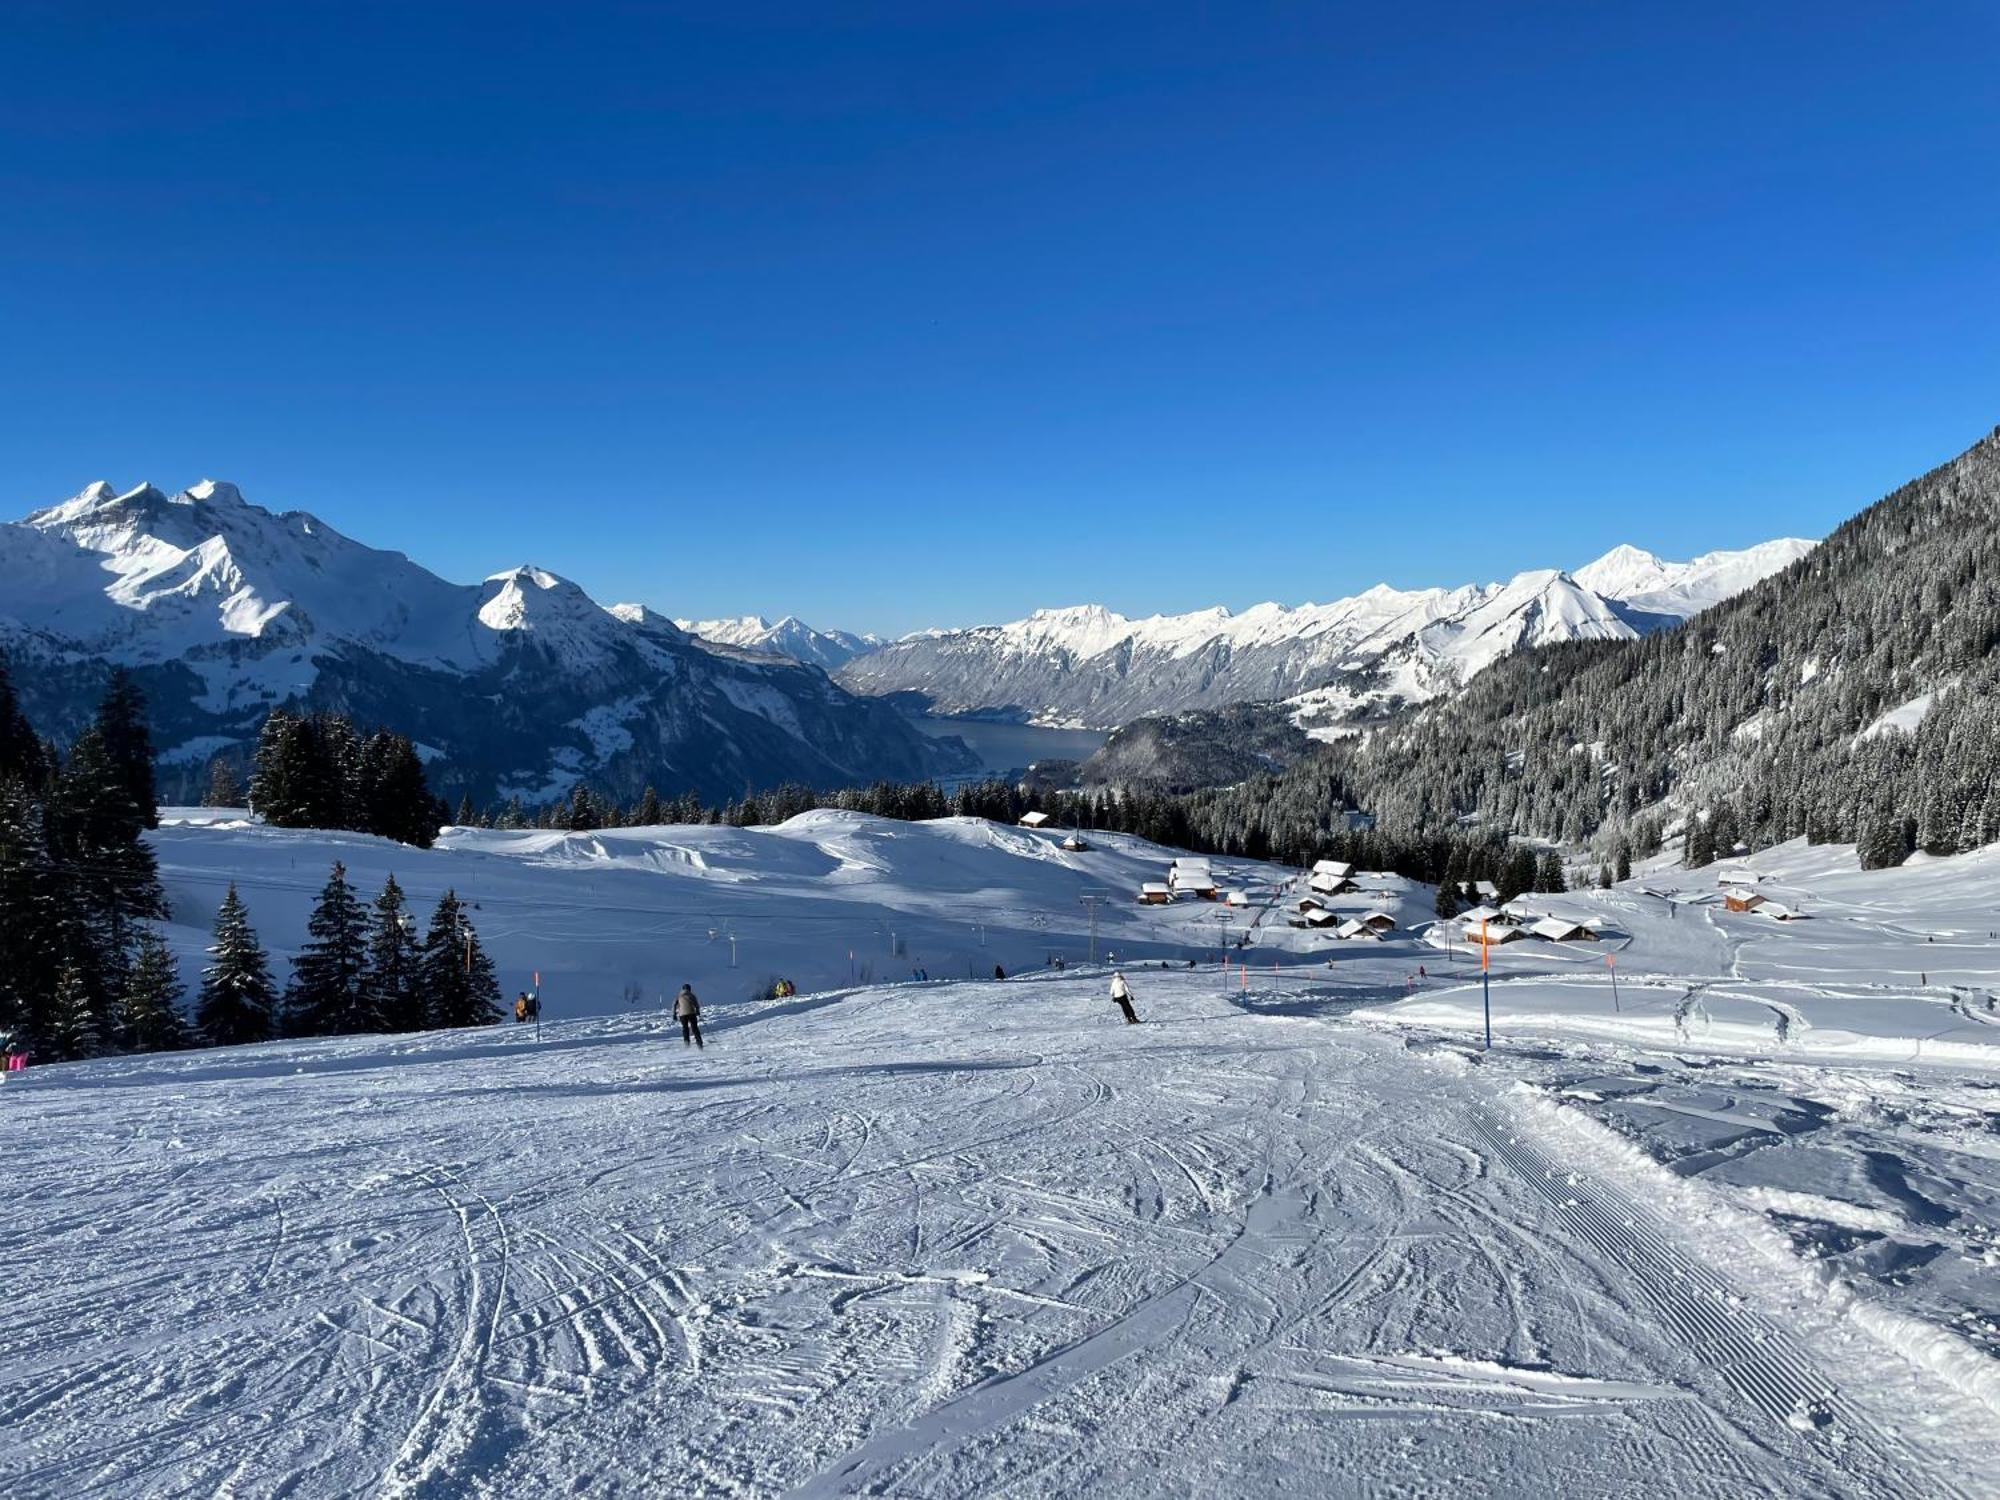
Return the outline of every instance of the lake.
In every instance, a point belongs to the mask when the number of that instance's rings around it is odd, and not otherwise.
[[[958,737],[981,759],[981,771],[972,776],[940,779],[949,782],[1024,771],[1031,763],[1054,759],[1085,760],[1106,742],[1108,731],[1083,729],[1050,728],[1029,724],[923,715],[909,718],[914,727],[933,738]]]

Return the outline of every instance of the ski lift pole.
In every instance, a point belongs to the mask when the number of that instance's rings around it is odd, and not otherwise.
[[[536,1032],[536,1039],[539,1046],[542,1039],[542,1005],[541,984],[539,971],[534,971],[533,975],[534,985],[534,1001]]]
[[[1617,985],[1614,953],[1605,954],[1607,968],[1609,972],[1615,1013],[1619,1012],[1620,1008]]]

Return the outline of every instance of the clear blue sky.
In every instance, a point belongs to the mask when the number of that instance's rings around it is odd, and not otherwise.
[[[465,580],[526,559],[673,613],[795,612],[816,623],[891,630],[998,618],[1090,598],[1133,612],[1335,597],[1375,582],[1457,582],[1585,559],[1623,539],[1675,556],[1786,533],[1813,534],[2000,423],[2000,120],[1993,75],[2000,16],[1990,4],[1840,5],[825,4],[820,6],[15,4],[0,35],[0,447],[6,512],[21,513],[100,478],[178,486],[212,474]]]

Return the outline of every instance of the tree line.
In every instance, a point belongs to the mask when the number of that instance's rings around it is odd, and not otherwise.
[[[146,831],[158,826],[153,743],[144,697],[128,672],[115,671],[93,720],[66,750],[37,736],[20,707],[4,656],[0,656],[0,1042],[50,1060],[350,1031],[486,1024],[499,1016],[497,983],[460,901],[447,891],[420,941],[393,876],[365,914],[338,864],[321,895],[287,984],[280,989],[233,884],[218,911],[213,946],[191,1014],[173,953],[158,928],[170,915]],[[356,827],[428,845],[442,819],[409,740],[385,731],[361,739],[342,718],[275,713],[265,727],[259,774],[278,814],[292,826]]]
[[[421,941],[393,873],[373,901],[364,906],[340,862],[335,861],[307,924],[307,939],[292,963],[289,982],[281,992],[272,978],[269,962],[233,882],[217,912],[215,934],[194,1015],[199,1037],[215,1044],[233,1044],[274,1039],[491,1025],[501,1018],[500,997],[494,970],[455,891],[447,890],[436,905]]]

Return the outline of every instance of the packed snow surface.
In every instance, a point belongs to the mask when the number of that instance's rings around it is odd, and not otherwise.
[[[453,832],[436,852],[172,812],[156,843],[191,953],[214,881],[234,874],[268,943],[288,950],[330,857],[343,857],[367,891],[390,866],[421,900],[449,883],[472,893],[509,990],[541,966],[552,1018],[546,1026],[297,1043],[35,1068],[0,1085],[13,1143],[10,1315],[0,1333],[0,1483],[9,1495],[1301,1495],[1970,1496],[2000,1494],[1995,1134],[1988,928],[2000,872],[1990,855],[1862,875],[1845,849],[1761,852],[1756,873],[1808,921],[1720,912],[1714,872],[1651,872],[1618,889],[1523,902],[1601,922],[1595,943],[1516,943],[1493,951],[1496,1049],[1477,1048],[1478,990],[1462,939],[1428,923],[1428,889],[1364,871],[1341,911],[1389,913],[1391,936],[1342,942],[1291,927],[1297,872],[1216,859],[1217,878],[1255,895],[1226,925],[1210,902],[1138,907],[1133,880],[1161,878],[1173,851],[1114,837],[1069,856],[1047,835],[960,820],[916,826],[819,813],[770,830],[664,828],[584,835]],[[1098,935],[1131,980],[1142,1025],[1118,1019],[1078,895],[1103,892]],[[684,975],[707,999],[708,1047],[687,1049],[656,1003]],[[811,992],[771,1002],[744,995],[778,963]],[[872,975],[845,982],[864,912],[874,914]]]

